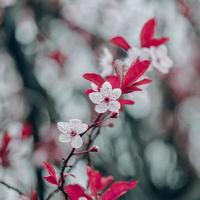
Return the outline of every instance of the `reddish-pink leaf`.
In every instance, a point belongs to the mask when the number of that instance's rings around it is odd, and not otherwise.
[[[119,76],[111,75],[109,76],[107,76],[106,79],[109,83],[110,81],[110,83],[112,86],[112,88],[119,88],[120,86],[120,81],[118,77]]]
[[[54,185],[58,185],[58,183],[56,177],[49,175],[51,176],[45,176],[44,179],[48,182]]]
[[[141,31],[140,38],[141,42],[141,46],[143,47],[147,47],[148,44],[151,39],[153,38],[156,26],[156,22],[155,18],[152,18],[146,22],[143,27]]]
[[[89,185],[91,191],[95,197],[96,198],[97,198],[97,194],[98,192],[103,190],[104,189],[110,184],[111,184],[112,181],[113,183],[113,178],[112,176],[104,177],[102,175],[99,171],[95,170],[89,166],[87,166],[87,173],[88,177]]]
[[[23,129],[21,135],[22,140],[25,139],[27,139],[31,136],[32,132],[32,127],[29,123],[25,123],[23,127]]]
[[[134,83],[133,86],[138,86],[148,84],[152,82],[152,80],[147,78],[145,78],[139,81]]]
[[[148,47],[153,46],[157,47],[161,45],[167,43],[165,42],[169,41],[169,38],[165,37],[161,37],[163,38],[154,39],[150,40],[148,45],[146,46]]]
[[[120,102],[121,106],[126,105],[131,105],[135,103],[133,100],[125,99],[119,99],[119,104]]]
[[[37,192],[34,190],[31,192],[30,199],[31,200],[38,200]]]
[[[110,42],[119,47],[120,47],[126,51],[132,47],[128,44],[128,43],[124,38],[120,36],[115,36],[117,37],[113,37],[110,41],[112,41]]]
[[[53,59],[59,64],[62,66],[63,66],[67,58],[61,51],[57,50],[49,53],[49,57]]]
[[[8,161],[9,163],[8,155],[10,151],[8,147],[11,140],[11,138],[8,133],[5,133],[2,138],[2,141],[0,147],[0,157],[1,155],[4,161]]]
[[[56,177],[56,173],[51,164],[47,162],[43,162],[43,164],[44,168],[48,171],[49,175],[54,176]]]
[[[96,92],[92,89],[88,89],[84,91],[85,96],[86,95],[89,95],[91,93]]]
[[[86,73],[83,75],[83,79],[84,77],[87,81],[88,80],[93,83],[99,87],[103,86],[102,85],[105,81],[99,74],[91,73]]]
[[[124,78],[123,87],[124,88],[132,84],[146,72],[150,64],[150,61],[148,60],[144,60],[146,61],[139,61],[132,65],[129,69]]]
[[[143,90],[135,86],[131,85],[132,86],[128,86],[123,89],[123,93],[126,94],[136,91],[141,91]]]
[[[130,190],[136,187],[137,183],[137,181],[120,181],[122,182],[117,182],[113,183],[110,187],[102,196],[101,200],[116,200],[120,197],[126,193]]]
[[[6,133],[3,135],[2,142],[2,147],[7,147],[10,142],[11,138],[8,133]]]
[[[73,184],[65,186],[65,190],[67,193],[70,199],[71,200],[79,200],[80,197],[84,197],[88,200],[92,200],[91,196],[85,192],[83,188],[82,188],[80,185],[76,184],[71,185]]]

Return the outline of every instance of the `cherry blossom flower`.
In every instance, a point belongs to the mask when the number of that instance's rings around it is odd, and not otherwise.
[[[163,73],[167,73],[172,66],[173,64],[171,60],[167,55],[167,49],[164,45],[169,39],[166,37],[156,38],[154,37],[156,26],[156,21],[153,17],[145,23],[141,31],[140,38],[141,47],[131,47],[127,41],[122,37],[121,36],[117,36],[111,39],[111,43],[121,48],[127,52],[127,58],[125,58],[124,63],[129,66],[136,62],[138,60],[142,61],[146,60],[150,60],[152,61],[152,65],[150,65]]]
[[[105,77],[105,79],[98,74],[91,73],[87,73],[83,75],[84,78],[92,83],[92,89],[88,89],[85,93],[90,96],[89,97],[93,103],[97,104],[95,107],[96,112],[100,113],[104,113],[108,110],[114,112],[119,112],[119,110],[122,106],[126,104],[129,105],[134,104],[134,101],[127,99],[119,98],[123,95],[121,94],[126,94],[137,91],[142,91],[139,87],[143,85],[148,84],[152,81],[151,80],[147,78],[141,78],[148,69],[150,64],[150,60],[140,61],[139,60],[135,63],[133,63],[130,68],[126,70],[124,66],[120,65],[115,69],[116,73],[116,75],[112,75]]]
[[[120,108],[120,104],[118,100],[122,93],[121,89],[119,88],[112,89],[112,85],[107,81],[103,83],[102,87],[101,87],[99,92],[93,92],[89,94],[89,97],[91,101],[95,104],[96,104],[95,109],[96,112],[100,113],[104,113],[109,110],[109,111],[114,112],[118,112]]]
[[[125,181],[113,182],[114,180],[112,176],[105,177],[98,171],[88,166],[87,169],[88,183],[89,187],[89,191],[86,192],[84,188],[83,188],[78,184],[70,184],[66,186],[65,185],[65,190],[69,196],[70,200],[90,200],[95,199],[95,200],[99,199],[104,200],[116,200],[126,193],[130,190],[135,188],[137,185],[137,181],[133,180],[134,181]]]
[[[131,66],[132,64],[133,63],[138,60],[142,61],[146,60],[150,60],[150,53],[148,48],[143,48],[134,47],[130,48],[127,52],[127,56],[124,61],[126,65]]]
[[[150,52],[152,61],[151,66],[155,68],[161,72],[164,73],[168,73],[170,68],[174,65],[173,64],[172,60],[168,57],[167,52],[167,47],[164,45],[162,45],[158,47],[150,47]]]
[[[88,129],[88,125],[84,123],[82,123],[82,121],[78,119],[72,119],[68,121],[70,122],[59,122],[57,123],[57,127],[62,134],[59,137],[59,141],[64,143],[68,143],[70,142],[72,147],[75,148],[80,148],[82,146],[83,142],[82,137],[80,135]]]

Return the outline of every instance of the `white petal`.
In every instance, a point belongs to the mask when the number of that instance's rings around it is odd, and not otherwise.
[[[90,99],[93,103],[98,104],[103,100],[103,97],[101,93],[97,92],[92,92],[94,93],[90,93],[89,96]]]
[[[69,123],[65,122],[58,122],[57,125],[58,130],[63,133],[67,133],[71,130],[70,129]]]
[[[162,46],[157,47],[157,54],[162,57],[165,56],[167,56],[167,51],[168,53],[167,47],[164,45],[160,45]]]
[[[141,53],[139,57],[141,61],[150,59],[150,52],[148,48],[142,48],[141,51]]]
[[[91,86],[94,91],[98,91],[98,86],[91,82]]]
[[[111,84],[107,81],[105,82],[104,83],[101,88],[100,91],[103,97],[109,97],[112,91],[112,87]]]
[[[114,112],[118,112],[120,108],[120,103],[117,101],[110,101],[108,107],[110,111]]]
[[[116,100],[121,96],[122,92],[120,88],[115,88],[117,89],[113,89],[113,90],[110,97],[112,100]]]
[[[98,113],[105,113],[108,109],[108,105],[105,103],[103,102],[95,106],[95,111]]]
[[[73,136],[71,142],[71,146],[74,148],[80,148],[82,146],[83,142],[82,138],[78,135],[74,137]]]
[[[171,59],[167,56],[167,57],[164,58],[162,64],[165,68],[171,68],[173,65],[173,63]]]
[[[75,129],[81,125],[82,121],[79,119],[71,119],[70,118],[69,123],[70,128]]]
[[[78,200],[87,200],[87,198],[85,197],[79,197]]]
[[[80,126],[75,129],[78,134],[80,134],[84,132],[88,129],[88,125],[84,123],[83,122]]]
[[[65,143],[67,143],[71,141],[71,137],[68,135],[64,134],[60,134],[59,137],[59,141]]]

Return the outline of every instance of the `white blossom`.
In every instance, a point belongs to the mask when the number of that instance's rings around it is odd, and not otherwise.
[[[122,92],[120,88],[118,88],[112,89],[112,87],[110,83],[106,81],[102,86],[99,92],[93,92],[89,94],[89,97],[91,101],[95,104],[96,104],[95,109],[96,112],[100,113],[104,113],[109,110],[109,111],[114,112],[118,112],[120,108],[120,103],[116,100],[121,96]]]
[[[82,137],[81,138],[80,134],[85,132],[88,128],[88,125],[84,123],[82,123],[82,121],[78,119],[72,119],[68,121],[70,122],[59,122],[57,123],[57,127],[58,129],[61,133],[59,137],[59,141],[65,143],[71,143],[71,146],[74,148],[80,148],[82,146],[83,142]]]
[[[141,61],[145,60],[149,60],[150,58],[150,52],[148,48],[144,48],[132,47],[134,48],[130,48],[127,53],[127,59],[126,57],[124,61],[126,65],[131,66],[133,62],[135,62],[138,58]]]
[[[158,47],[150,47],[151,61],[152,61],[151,63],[151,67],[156,68],[158,70],[163,73],[168,73],[170,68],[173,66],[173,62],[172,61],[169,57],[168,55],[167,48],[165,45],[162,45]]]

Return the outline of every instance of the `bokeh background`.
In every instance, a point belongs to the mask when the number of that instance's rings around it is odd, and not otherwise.
[[[84,72],[100,72],[102,68],[100,60],[103,47],[107,47],[115,54],[118,50],[108,42],[111,37],[117,35],[122,35],[133,45],[138,45],[141,27],[149,18],[156,17],[158,24],[157,36],[167,36],[171,39],[168,44],[169,54],[175,65],[166,76],[156,71],[149,75],[154,81],[148,89],[148,94],[135,94],[136,105],[126,107],[119,119],[115,120],[113,128],[103,128],[101,133],[95,142],[100,148],[100,152],[91,156],[91,164],[106,175],[112,175],[118,180],[128,180],[134,178],[140,180],[137,188],[120,199],[127,200],[200,200],[200,74],[200,0],[62,0],[0,0],[0,138],[6,131],[14,137],[10,146],[10,152],[9,163],[0,163],[0,179],[18,187],[27,192],[36,189],[41,200],[53,189],[43,179],[44,173],[41,166],[43,161],[48,161],[58,168],[61,163],[61,158],[67,155],[69,147],[58,142],[58,132],[56,128],[56,121],[66,121],[72,118],[79,118],[86,122],[90,122],[92,116],[91,105],[83,93],[84,89],[88,87],[88,83],[81,77]],[[78,161],[73,160],[70,162],[77,162],[76,167],[71,171],[77,176],[77,180],[70,180],[86,185],[85,164],[84,158]],[[16,193],[0,184],[0,200],[14,200],[19,198]],[[57,193],[53,199],[63,199]],[[24,133],[23,140],[15,138]]]

